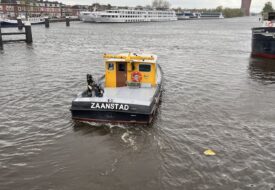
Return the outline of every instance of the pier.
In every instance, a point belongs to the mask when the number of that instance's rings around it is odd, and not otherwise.
[[[63,22],[65,22],[67,27],[71,26],[70,25],[70,21],[79,21],[79,19],[77,18],[71,18],[68,16],[64,17],[66,18],[58,19],[50,19],[47,17],[45,17],[45,28],[49,28],[50,27],[50,23]]]
[[[3,46],[4,43],[21,42],[23,42],[21,41],[28,43],[26,44],[31,44],[33,41],[32,35],[31,24],[29,23],[27,23],[23,26],[19,26],[26,29],[25,30],[24,32],[2,32],[1,26],[0,29],[0,50],[3,50],[4,49]],[[25,39],[15,39],[3,40],[3,36],[14,36],[17,35],[25,35]]]
[[[27,21],[24,25],[20,17],[18,17],[17,20],[17,27],[19,31],[20,32],[3,32],[0,24],[0,50],[3,50],[4,48],[4,43],[22,42],[26,42],[27,44],[31,44],[33,41],[32,35],[31,24],[28,22]],[[70,27],[70,22],[73,21],[77,21],[80,19],[71,19],[68,15],[66,18],[62,19],[50,19],[47,17],[45,17],[45,23],[44,21],[45,28],[49,28],[50,27],[50,23],[61,22],[65,22],[65,26],[68,27]],[[9,39],[5,40],[4,41],[3,36],[16,36],[19,35],[25,35],[25,38],[23,39]],[[23,28],[25,28],[25,31],[22,32]]]

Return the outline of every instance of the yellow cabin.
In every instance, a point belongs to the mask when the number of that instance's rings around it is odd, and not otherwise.
[[[106,54],[104,55],[105,61],[105,87],[109,87],[111,88],[127,86],[133,85],[137,85],[150,87],[154,87],[157,82],[157,64],[156,66],[157,57],[156,55],[146,54],[136,54],[130,53],[128,54],[120,54],[116,55]]]

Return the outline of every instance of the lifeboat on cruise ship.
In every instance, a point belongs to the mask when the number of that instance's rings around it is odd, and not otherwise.
[[[149,124],[153,121],[154,116],[157,110],[160,100],[162,89],[162,81],[163,75],[161,67],[157,63],[157,56],[152,54],[143,54],[126,53],[115,55],[105,54],[104,57],[105,75],[97,80],[96,80],[89,74],[87,74],[87,89],[77,95],[77,96],[72,102],[71,108],[72,120],[101,123],[126,123]]]

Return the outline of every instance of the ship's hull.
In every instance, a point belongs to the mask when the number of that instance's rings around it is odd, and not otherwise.
[[[275,27],[260,27],[258,28],[253,28],[252,31],[252,53],[251,51],[252,56],[257,57],[261,57],[266,58],[275,59]]]

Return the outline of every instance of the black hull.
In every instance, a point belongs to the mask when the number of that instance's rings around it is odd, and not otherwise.
[[[269,58],[274,59],[275,57],[275,28],[271,27],[262,27],[258,28],[253,28],[252,31],[252,56],[257,57]]]
[[[72,102],[71,112],[72,116],[72,119],[78,121],[84,121],[100,123],[124,123],[145,124],[149,124],[152,122],[160,102],[161,94],[161,87],[159,87],[155,94],[155,95],[152,102],[150,106],[134,105],[129,105],[130,109],[127,111],[104,110],[92,110],[91,107],[91,102]]]
[[[155,97],[150,106],[133,105],[129,105],[130,109],[126,111],[106,110],[92,110],[91,107],[91,102],[73,102],[72,105],[71,109],[72,119],[75,120],[80,121],[84,121],[100,123],[127,123],[146,124],[150,124],[152,121],[159,105],[161,96],[161,89],[159,89],[156,94]]]
[[[106,111],[102,111],[80,110],[71,110],[72,115],[72,119],[79,121],[84,121],[100,123],[131,123],[144,124],[150,124],[153,118],[153,113],[152,115],[140,114],[127,113],[121,112]]]

